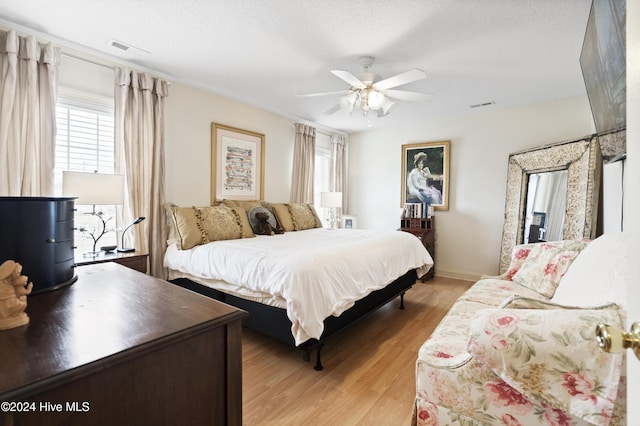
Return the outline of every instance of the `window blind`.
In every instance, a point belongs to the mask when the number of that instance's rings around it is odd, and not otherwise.
[[[93,172],[111,174],[115,172],[115,122],[114,99],[68,88],[60,87],[56,107],[56,136],[54,182],[55,194],[62,194],[62,171]],[[75,225],[77,229],[95,230],[100,227],[98,221],[94,216],[83,214],[75,214]],[[93,241],[86,232],[77,232],[75,242],[79,252],[91,251]],[[115,226],[115,206],[100,206],[99,210],[103,213],[103,217],[107,222],[107,229],[112,231]],[[101,245],[116,245],[116,232],[108,232],[99,241]],[[92,206],[76,206],[77,213],[91,212]]]
[[[63,170],[85,172],[114,173],[114,110],[113,99],[89,94],[84,94],[69,90],[61,90],[58,99],[56,111],[56,124],[57,128],[55,158],[55,176],[56,188],[61,188]]]

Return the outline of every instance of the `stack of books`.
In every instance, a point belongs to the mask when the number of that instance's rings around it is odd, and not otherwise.
[[[425,218],[430,217],[428,214],[430,209],[428,204],[424,203],[405,203],[402,213],[402,218]]]

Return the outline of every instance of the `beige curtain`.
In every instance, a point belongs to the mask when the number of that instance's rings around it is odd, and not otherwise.
[[[347,136],[341,135],[331,135],[332,149],[332,166],[331,175],[332,181],[331,185],[332,191],[342,192],[342,208],[338,210],[340,214],[348,212],[347,195],[348,195],[347,180],[347,157],[348,141]]]
[[[130,240],[126,245],[149,253],[151,275],[162,278],[166,278],[166,272],[162,265],[167,233],[163,210],[165,197],[164,122],[164,98],[168,96],[169,82],[126,68],[116,68],[116,83],[115,98],[116,172],[125,175],[125,206],[121,223],[124,227],[139,216],[145,216],[146,220],[130,229],[125,237],[135,236],[134,240]]]
[[[60,50],[51,44],[41,45],[33,36],[19,37],[14,30],[0,31],[0,165],[0,196],[53,196],[53,183],[56,123],[55,119],[57,72],[60,56]]]
[[[294,151],[292,181],[290,201],[296,203],[313,203],[314,199],[314,158],[315,152],[316,130],[314,127],[299,123],[295,123],[295,132]]]

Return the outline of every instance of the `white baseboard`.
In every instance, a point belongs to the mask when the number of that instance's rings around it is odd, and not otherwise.
[[[437,268],[435,275],[441,277],[457,279],[468,281],[473,281],[473,282],[477,281],[481,278],[482,274],[469,273],[453,271],[442,270],[441,268]]]

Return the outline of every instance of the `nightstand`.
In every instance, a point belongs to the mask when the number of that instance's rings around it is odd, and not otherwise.
[[[431,256],[434,262],[433,266],[427,274],[422,279],[423,282],[431,278],[435,275],[435,223],[434,217],[429,218],[401,218],[401,226],[400,230],[406,232],[410,233],[418,237]]]
[[[84,257],[82,253],[75,256],[75,264],[77,267],[108,262],[113,262],[121,264],[125,266],[143,273],[147,273],[148,254],[137,251],[133,252],[127,253],[116,252],[112,253],[102,254],[96,257]]]

